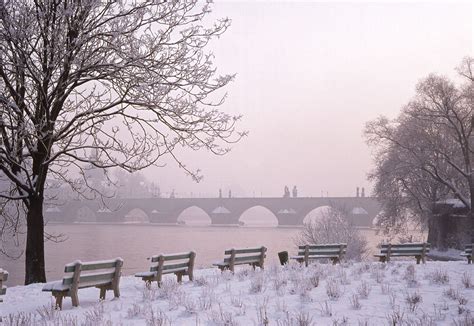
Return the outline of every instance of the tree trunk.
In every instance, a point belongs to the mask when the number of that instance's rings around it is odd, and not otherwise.
[[[427,242],[430,243],[432,248],[440,248],[439,239],[439,230],[437,226],[437,222],[433,217],[429,220],[428,225],[428,229]]]
[[[30,199],[30,206],[27,215],[27,238],[26,245],[25,268],[25,285],[35,283],[46,282],[44,252],[44,231],[43,208],[43,198],[41,197],[32,196]]]

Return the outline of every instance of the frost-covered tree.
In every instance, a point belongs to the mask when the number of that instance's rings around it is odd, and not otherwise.
[[[9,185],[0,195],[5,199],[14,200],[24,209],[26,220],[26,284],[45,281],[43,208],[48,177],[54,177],[68,183],[79,192],[84,183],[77,180],[83,173],[84,165],[102,168],[119,167],[128,171],[135,171],[156,164],[165,154],[172,157],[195,178],[199,178],[198,174],[186,168],[176,155],[176,148],[185,147],[195,150],[204,148],[219,155],[228,152],[226,144],[237,140],[243,135],[234,130],[237,118],[216,109],[224,100],[222,89],[234,76],[218,76],[212,62],[213,55],[205,50],[210,41],[224,33],[230,24],[228,19],[218,20],[208,26],[204,22],[210,11],[209,3],[191,1],[25,0],[0,0],[0,163],[1,177],[9,181]]]
[[[365,133],[369,144],[375,148],[375,167],[370,176],[375,183],[375,195],[382,201],[384,214],[378,219],[382,226],[398,228],[407,218],[428,225],[437,201],[448,198],[457,198],[467,207],[472,217],[472,204],[474,197],[474,178],[471,172],[473,145],[470,140],[473,130],[474,88],[472,71],[474,67],[474,61],[467,57],[458,69],[464,81],[458,86],[445,77],[432,74],[418,83],[414,98],[404,107],[400,115],[394,120],[381,117],[366,124]]]
[[[317,244],[346,243],[347,247],[345,259],[360,261],[367,257],[368,253],[368,243],[366,239],[355,226],[351,224],[344,209],[331,208],[322,211],[318,217],[305,222],[302,229],[295,239],[296,245]]]

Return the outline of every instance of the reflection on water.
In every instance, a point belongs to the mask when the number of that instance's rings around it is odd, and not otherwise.
[[[296,250],[294,240],[301,228],[247,227],[186,226],[167,226],[151,224],[51,224],[46,227],[47,232],[53,234],[65,234],[68,238],[67,242],[59,243],[45,242],[47,280],[61,279],[64,265],[78,259],[85,261],[106,259],[120,257],[124,259],[123,275],[129,275],[149,269],[149,261],[145,258],[161,253],[170,253],[194,250],[197,254],[196,261],[196,267],[210,267],[213,262],[220,260],[223,256],[224,249],[235,247],[250,247],[263,245],[268,248],[268,264],[278,263],[278,251],[289,251],[291,256]],[[10,271],[9,286],[22,284],[24,279],[24,260],[13,260],[0,256],[0,267]],[[373,251],[381,238],[372,230],[361,230],[368,239],[370,247]]]

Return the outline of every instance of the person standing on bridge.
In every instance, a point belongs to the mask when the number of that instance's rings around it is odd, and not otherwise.
[[[295,185],[292,190],[292,194],[293,198],[297,198],[297,189],[296,185]]]

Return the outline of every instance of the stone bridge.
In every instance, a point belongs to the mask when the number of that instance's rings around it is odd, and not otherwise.
[[[263,207],[272,212],[278,221],[278,226],[302,226],[304,218],[312,211],[320,207],[327,206],[342,209],[347,212],[350,219],[356,226],[365,227],[370,227],[374,218],[380,211],[380,205],[375,198],[367,197],[319,197],[297,198],[269,198],[261,197],[259,198],[158,198],[134,199],[108,199],[103,202],[74,200],[57,206],[51,206],[46,209],[44,214],[47,221],[72,223],[77,222],[120,223],[157,223],[176,224],[181,214],[188,208],[197,207],[203,210],[210,217],[212,225],[239,225],[239,219],[246,211],[254,207]],[[139,218],[130,212],[139,212]]]

